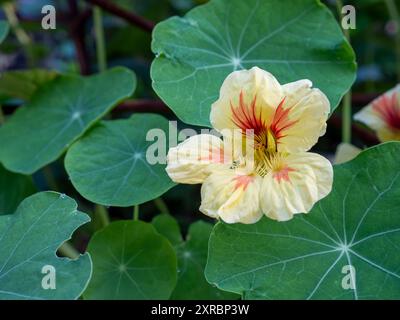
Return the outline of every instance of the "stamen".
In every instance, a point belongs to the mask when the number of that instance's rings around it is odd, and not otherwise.
[[[286,136],[285,131],[294,125],[299,120],[290,120],[289,115],[292,107],[284,108],[285,98],[282,99],[275,111],[275,113],[270,125],[268,126],[266,122],[262,117],[261,108],[258,115],[256,111],[256,97],[252,100],[251,104],[247,105],[244,100],[243,90],[239,95],[239,105],[235,108],[231,101],[232,122],[242,130],[242,134],[249,138],[253,139],[255,173],[263,177],[271,172],[277,172],[274,176],[280,181],[289,179],[288,173],[293,170],[286,166],[284,160],[284,155],[278,152],[279,139]],[[234,163],[231,168],[237,168]],[[246,133],[250,131],[252,135]]]
[[[259,150],[255,154],[256,166],[255,170],[257,174],[263,177],[272,172],[274,178],[280,183],[282,180],[286,181],[290,181],[289,173],[297,170],[289,167],[285,161],[286,155],[285,153],[271,152],[267,152]]]

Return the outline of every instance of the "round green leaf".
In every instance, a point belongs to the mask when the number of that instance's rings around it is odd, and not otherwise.
[[[79,137],[94,123],[104,115],[119,102],[132,94],[136,81],[133,73],[126,68],[116,68],[101,74],[85,78],[74,76],[61,76],[39,90],[25,107],[20,108],[0,129],[0,138],[2,145],[0,152],[0,159],[4,166],[11,171],[30,174],[47,164],[57,159],[68,147],[73,141]]]
[[[153,219],[152,223],[160,234],[164,235],[174,246],[176,250],[178,258],[178,281],[170,299],[177,300],[188,300],[186,299],[201,300],[232,299],[237,298],[237,295],[222,291],[210,285],[206,280],[204,276],[204,269],[206,264],[208,247],[208,242],[212,228],[212,225],[203,221],[198,221],[190,225],[185,243],[183,240],[177,221],[171,215],[165,214],[160,214]]]
[[[13,173],[8,171],[0,164],[0,215],[7,214],[14,212],[19,204],[23,199],[36,192],[36,189],[34,185],[31,177]]]
[[[57,257],[56,252],[58,247],[71,237],[72,233],[81,225],[91,220],[87,215],[78,211],[76,202],[67,196],[53,192],[41,192],[26,198],[19,206],[15,213],[11,215],[0,216],[0,299],[77,299],[85,289],[91,275],[92,268],[90,256],[86,254],[75,260]],[[49,266],[54,268],[55,274],[55,289],[45,288],[42,285]]]
[[[74,186],[82,196],[93,202],[108,206],[130,206],[142,203],[158,197],[174,185],[165,171],[165,164],[156,163],[151,165],[147,160],[147,153],[149,146],[159,142],[166,151],[168,146],[162,141],[146,141],[146,136],[149,130],[154,129],[161,130],[157,132],[168,134],[168,121],[161,116],[152,114],[135,114],[129,119],[109,121],[104,121],[100,123],[84,137],[74,144],[68,151],[65,161],[65,167]],[[160,161],[165,161],[165,155],[160,155]]]
[[[199,221],[192,224],[189,229],[186,242],[177,248],[179,267],[179,275],[177,285],[172,295],[171,299],[203,299],[207,300],[228,299],[233,299],[238,298],[236,295],[228,292],[224,292],[210,285],[206,280],[204,274],[204,270],[206,265],[208,248],[208,242],[212,228],[211,224],[201,221]]]
[[[0,21],[0,43],[3,42],[3,41],[6,37],[8,33],[9,29],[8,23],[5,21]]]
[[[254,66],[258,66],[274,74],[281,83],[285,83],[305,78],[312,80],[315,86],[323,91],[330,99],[332,111],[336,108],[341,98],[349,89],[355,78],[355,57],[352,49],[344,37],[339,26],[330,11],[318,1],[313,0],[295,1],[267,0],[211,0],[208,4],[192,9],[184,18],[174,17],[158,24],[153,33],[152,49],[156,56],[151,69],[154,90],[173,110],[180,119],[187,123],[199,125],[209,125],[210,106],[218,98],[220,86],[228,74],[237,69],[249,69]]]
[[[278,222],[265,218],[258,223],[250,225],[219,223],[214,229],[210,239],[209,252],[206,274],[207,280],[222,289],[242,294],[246,298],[255,299],[400,299],[400,146],[400,142],[392,142],[366,150],[353,160],[344,164],[335,166],[333,190],[330,195],[315,205],[309,215],[299,215],[287,222]]]
[[[176,283],[177,271],[176,255],[168,240],[156,232],[152,225],[139,221],[118,221],[111,224],[94,235],[89,244],[88,250],[93,260],[93,276],[87,289],[84,294],[85,299],[135,299],[140,300],[147,299],[168,299]]]

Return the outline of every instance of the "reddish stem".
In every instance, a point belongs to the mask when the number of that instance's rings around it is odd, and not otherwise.
[[[135,100],[128,100],[123,102],[112,111],[116,113],[121,112],[138,112],[142,113],[145,112],[154,113],[158,113],[166,115],[173,115],[172,111],[160,100],[152,99],[139,99]]]
[[[150,32],[154,29],[155,23],[144,18],[132,12],[127,11],[120,7],[106,0],[85,0],[88,2],[101,8],[106,11],[119,17],[125,20],[130,23],[139,27],[146,31]]]
[[[70,17],[77,17],[75,20],[71,19],[72,23],[69,25],[69,32],[74,43],[76,50],[77,59],[80,67],[81,74],[85,75],[89,74],[89,60],[88,55],[85,44],[85,23],[91,14],[91,10],[87,9],[83,13],[79,14],[79,10],[77,5],[76,0],[72,0],[67,3],[69,3],[70,13]]]

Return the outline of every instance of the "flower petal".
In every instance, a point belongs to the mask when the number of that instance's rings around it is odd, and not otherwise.
[[[365,124],[372,129],[376,131],[380,130],[385,127],[385,123],[381,117],[374,111],[371,104],[369,104],[360,111],[354,115],[354,119]]]
[[[216,218],[220,218],[227,223],[241,223],[248,224],[257,222],[262,216],[262,212],[260,208],[259,198],[261,181],[259,176],[251,175],[246,171],[229,169],[214,171],[204,182],[201,189],[202,202],[200,208],[201,212],[209,216]]]
[[[224,144],[222,140],[214,135],[206,134],[200,134],[189,138],[177,146],[169,149],[167,160],[168,163],[166,169],[167,173],[174,182],[190,184],[202,183],[207,177],[215,166],[224,166],[224,162],[226,161],[227,165],[231,165],[230,156],[224,148]]]
[[[308,151],[317,142],[319,137],[325,134],[326,128],[326,123],[330,110],[330,103],[326,96],[318,89],[312,88],[312,83],[308,80],[300,80],[295,82],[289,83],[282,86],[283,92],[285,99],[280,112],[282,115],[279,119],[280,124],[274,126],[279,130],[273,130],[278,142],[278,151],[291,153]],[[277,112],[280,111],[278,106]],[[284,117],[286,114],[286,120]]]
[[[359,112],[354,115],[354,119],[365,124],[376,132],[380,141],[400,140],[400,85],[398,85],[373,101]]]
[[[281,86],[274,76],[268,72],[254,66],[252,69],[248,70],[235,71],[226,78],[221,87],[219,99],[212,105],[210,117],[210,121],[213,127],[221,132],[225,129],[252,129],[256,130],[270,119],[273,115],[276,106],[280,103],[283,98]]]
[[[268,173],[263,179],[260,198],[261,207],[265,215],[275,220],[282,221],[290,220],[294,214],[309,212],[315,203],[327,195],[331,191],[333,179],[333,171],[331,163],[325,158],[317,154],[306,152],[286,156],[280,171]]]
[[[356,157],[360,154],[362,150],[359,148],[351,144],[347,143],[340,143],[337,148],[336,151],[335,158],[333,162],[335,164],[341,164],[350,161]]]

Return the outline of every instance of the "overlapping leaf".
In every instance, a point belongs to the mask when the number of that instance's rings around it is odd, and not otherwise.
[[[68,151],[65,161],[66,169],[74,186],[83,196],[93,202],[109,206],[129,206],[142,203],[158,197],[174,185],[165,171],[165,155],[167,151],[168,121],[161,116],[149,114],[136,114],[129,119],[101,122],[83,138],[72,146]],[[147,133],[153,129],[166,139],[161,140],[157,138],[153,141],[147,141]],[[148,149],[151,145],[160,147],[158,151]],[[148,156],[159,157],[149,162]]]
[[[0,300],[5,299],[75,299],[79,297],[88,283],[91,273],[91,260],[87,253],[76,260],[56,257],[56,250],[61,244],[70,238],[72,233],[81,225],[91,220],[87,215],[77,211],[76,201],[66,196],[53,192],[42,192],[31,196],[22,202],[15,213],[11,215],[0,216]],[[46,288],[42,286],[42,281],[46,274],[42,272],[46,266],[51,266],[55,272],[55,289]]]
[[[94,235],[89,244],[88,251],[92,256],[94,268],[93,276],[87,289],[84,294],[85,299],[133,299],[137,300],[150,299],[168,299],[176,283],[177,265],[175,252],[167,239],[156,232],[152,225],[139,221],[119,221],[111,224]]]
[[[106,113],[121,100],[130,96],[134,89],[136,81],[132,72],[123,68],[115,68],[104,73],[86,78],[75,76],[61,76],[39,90],[28,104],[17,111],[0,129],[0,138],[2,145],[0,152],[0,159],[4,166],[11,171],[30,174],[58,158],[72,142],[84,133],[89,127]]]
[[[179,225],[178,223],[171,215],[167,214],[159,214],[152,220],[152,224],[159,233],[167,238],[174,247],[181,245],[183,242],[182,234],[181,234]]]
[[[231,225],[220,223],[215,227],[211,236],[206,274],[207,280],[222,289],[242,294],[244,298],[271,299],[400,299],[400,142],[392,142],[372,148],[361,153],[357,158],[334,169],[335,177],[333,190],[329,196],[318,203],[308,215],[296,216],[292,221],[281,223],[264,218],[259,223],[251,225]]]
[[[230,72],[240,69],[249,69],[254,66],[258,66],[274,74],[282,84],[305,78],[312,80],[315,87],[319,88],[328,96],[333,112],[343,95],[349,89],[355,78],[355,59],[353,51],[343,36],[339,26],[330,11],[317,0],[292,1],[272,0],[268,1],[258,0],[212,0],[208,4],[194,8],[183,18],[173,17],[157,25],[153,34],[152,49],[156,56],[151,69],[154,90],[173,110],[180,119],[188,124],[209,125],[209,113],[211,104],[217,99],[222,82]]]
[[[191,299],[205,299],[209,300],[220,299],[233,299],[239,296],[222,291],[210,285],[205,279],[204,274],[204,270],[207,258],[208,244],[209,237],[212,229],[212,225],[203,221],[198,221],[189,226],[188,234],[185,241],[183,241],[177,221],[171,216],[166,214],[162,214],[157,216],[153,219],[152,224],[156,227],[157,231],[169,239],[176,249],[178,258],[178,281],[170,299],[182,300]]]

